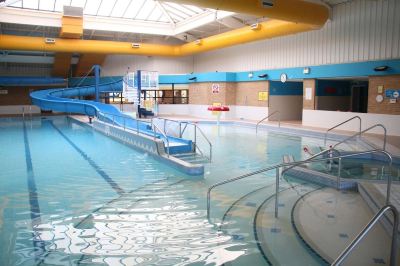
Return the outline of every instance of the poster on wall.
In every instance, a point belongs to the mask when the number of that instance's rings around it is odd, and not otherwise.
[[[400,89],[386,89],[385,92],[385,97],[390,98],[398,98],[400,93]]]
[[[308,100],[312,100],[312,88],[306,88],[305,93],[305,99]]]
[[[218,94],[220,91],[220,85],[218,84],[212,84],[212,93],[214,94]]]
[[[264,91],[260,91],[259,93],[258,91],[258,100],[261,101],[267,101],[268,99],[268,92]]]

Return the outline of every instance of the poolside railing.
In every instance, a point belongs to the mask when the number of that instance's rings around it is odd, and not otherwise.
[[[369,131],[370,131],[375,128],[379,127],[383,129],[383,135],[384,137],[382,150],[386,150],[387,134],[387,130],[385,126],[381,124],[376,124],[372,126],[351,136],[335,144],[333,147],[334,148],[343,143],[347,142],[347,141],[355,138],[359,136],[361,137],[362,135],[363,134]]]
[[[351,254],[356,247],[365,237],[371,231],[374,226],[384,215],[387,211],[391,211],[393,215],[393,227],[391,243],[390,257],[389,266],[396,266],[397,254],[397,238],[399,222],[399,214],[396,208],[392,205],[388,204],[380,209],[380,210],[370,221],[364,228],[354,239],[339,256],[330,266],[337,266],[341,265],[346,258]]]
[[[256,135],[258,132],[258,127],[262,122],[276,114],[278,114],[278,127],[280,127],[281,121],[281,115],[280,111],[274,111],[274,112],[265,117],[259,121],[257,122],[256,127]]]
[[[330,128],[325,132],[324,139],[324,146],[326,146],[327,138],[328,133],[334,129],[338,128],[338,127],[343,125],[355,119],[358,119],[359,121],[359,128],[358,132],[360,133],[362,129],[361,130],[362,124],[362,120],[360,116],[354,116],[350,118]]]
[[[281,168],[284,168],[293,166],[298,166],[309,163],[326,161],[327,158],[318,159],[314,158],[310,158],[305,160],[288,163],[283,163],[275,165],[246,174],[230,179],[225,180],[217,183],[209,187],[207,194],[207,218],[210,223],[212,223],[210,218],[211,198],[211,191],[215,188],[223,185],[229,183],[272,170],[276,170],[276,180],[275,203],[275,217],[278,217],[278,210],[279,182],[281,175]],[[362,155],[374,154],[378,153],[382,154],[386,157],[388,162],[387,164],[389,169],[391,168],[393,160],[391,154],[384,150],[372,150],[370,151],[366,151],[343,155],[333,157],[329,157],[329,160],[340,160],[344,158],[349,158]],[[390,200],[390,194],[392,183],[392,178],[389,174],[387,178],[387,183],[386,204],[389,204]],[[338,170],[337,180],[338,186],[340,183],[341,163]],[[385,165],[382,169],[384,170]]]
[[[156,119],[162,121],[163,126],[162,127],[165,133],[167,134],[167,122],[170,122],[177,125],[178,132],[179,138],[182,138],[188,126],[192,126],[194,135],[193,138],[194,152],[199,151],[201,155],[205,157],[210,161],[212,160],[212,144],[211,142],[201,128],[196,124],[191,122],[174,120],[160,117],[156,117],[158,118],[153,118],[151,124],[155,124],[154,121]],[[208,157],[204,155],[204,153],[200,148],[198,144],[198,138],[199,134],[197,133],[201,133],[200,134],[207,143],[209,147],[209,155]]]
[[[166,134],[156,125],[148,121],[136,119],[126,115],[113,114],[99,111],[98,113],[97,111],[97,118],[101,121],[108,123],[110,123],[114,126],[118,126],[122,127],[125,132],[127,129],[136,130],[137,135],[141,134],[150,135],[150,134],[142,132],[141,131],[139,127],[139,122],[145,123],[149,125],[152,129],[153,133],[152,135],[154,139],[154,140],[158,139],[157,132],[162,135],[162,140],[166,145],[166,151],[168,158],[170,155],[170,145],[169,140]],[[131,121],[136,126],[135,128],[129,127],[127,127],[128,121]],[[120,121],[116,121],[118,120],[122,120],[122,122]]]

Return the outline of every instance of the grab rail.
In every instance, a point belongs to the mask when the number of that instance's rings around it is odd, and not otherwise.
[[[208,189],[207,196],[207,219],[211,224],[210,217],[211,195],[211,191],[215,188],[219,186],[239,180],[248,177],[265,172],[276,169],[276,190],[275,213],[275,217],[279,216],[278,215],[278,203],[277,196],[278,198],[279,181],[280,175],[279,170],[281,167],[285,167],[294,165],[296,166],[307,163],[325,161],[327,158],[320,159],[307,159],[306,160],[289,163],[283,163],[275,165],[246,174],[230,179],[225,180],[214,184]],[[391,154],[384,150],[372,150],[368,151],[360,152],[333,157],[329,157],[330,160],[338,159],[339,161],[338,179],[340,180],[341,165],[340,161],[342,158],[346,158],[353,157],[358,155],[362,155],[378,153],[384,154],[388,159],[388,165],[390,169],[393,161]],[[386,200],[386,204],[389,204],[390,194],[391,189],[392,179],[391,175],[388,176],[387,191]]]
[[[326,153],[331,152],[330,156],[331,155],[334,153],[335,153],[339,156],[341,155],[339,151],[333,148],[331,148],[322,151],[306,159],[305,161],[310,160],[311,160],[322,155]],[[339,190],[340,183],[341,165],[341,158],[339,158],[339,163],[337,183],[337,187]],[[283,174],[289,170],[297,166],[295,163],[294,165],[293,165],[289,167],[284,169],[281,174]],[[304,163],[300,163],[299,165],[303,164]],[[330,157],[329,159],[331,160]]]
[[[387,132],[387,130],[385,126],[381,124],[376,124],[364,130],[349,137],[335,144],[333,147],[334,148],[340,144],[341,144],[349,140],[354,138],[355,137],[360,136],[364,133],[369,131],[377,127],[381,127],[384,131],[384,137],[383,150],[386,150]]]
[[[258,127],[260,123],[267,119],[275,114],[279,114],[278,119],[278,125],[280,128],[281,119],[280,115],[280,111],[274,111],[274,112],[265,117],[256,124],[256,135],[258,131]]]
[[[185,121],[179,121],[160,117],[156,118],[165,122],[163,123],[164,133],[166,130],[166,121],[170,121],[179,124],[179,137],[182,138],[183,134],[185,131],[187,127],[187,125],[190,125],[194,127],[194,147],[196,152],[197,148],[200,152],[203,157],[205,155],[204,154],[199,147],[197,143],[197,132],[198,130],[208,144],[209,146],[209,156],[208,158],[210,162],[212,159],[212,144],[211,142],[205,134],[197,124],[191,122]],[[186,125],[183,127],[182,129],[182,125]],[[153,118],[152,120],[152,125],[153,123]]]
[[[143,120],[135,119],[129,116],[125,115],[120,115],[103,112],[98,112],[97,118],[98,116],[99,120],[101,115],[102,116],[106,119],[111,119],[104,115],[107,115],[112,116],[112,123],[114,127],[115,125],[115,117],[123,118],[123,128],[125,132],[126,130],[126,120],[130,120],[136,122],[136,133],[140,135],[139,124],[138,122],[141,122],[149,124],[160,132],[166,141],[167,143],[167,155],[169,158],[170,152],[170,145],[169,140],[166,134],[156,125],[147,121]],[[153,129],[154,135],[153,134],[154,140],[157,139],[156,132],[157,131]]]
[[[162,134],[164,138],[167,142],[167,157],[169,157],[170,153],[170,145],[169,140],[166,134],[160,130],[158,126],[154,124],[152,126],[156,129]],[[156,130],[154,130],[154,141],[156,138]]]
[[[354,239],[339,256],[330,266],[338,266],[352,253],[354,249],[364,238],[371,230],[376,223],[381,219],[386,212],[390,210],[392,212],[394,219],[393,226],[392,239],[390,255],[390,262],[389,262],[391,266],[396,266],[397,252],[397,234],[399,222],[399,214],[396,208],[392,205],[388,204],[380,209],[380,210],[370,221],[358,235]]]
[[[325,133],[324,140],[324,146],[326,146],[327,136],[329,132],[330,131],[336,128],[353,120],[357,118],[358,120],[359,118],[359,131],[357,132],[361,132],[361,130],[362,120],[360,116],[353,116],[352,118],[348,119],[347,120],[342,122],[338,124],[333,127],[329,128]]]

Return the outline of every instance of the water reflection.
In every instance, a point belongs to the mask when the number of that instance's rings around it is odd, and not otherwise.
[[[217,231],[206,219],[206,211],[200,208],[199,203],[196,197],[187,197],[188,190],[180,184],[166,190],[159,190],[152,193],[150,197],[141,191],[126,194],[110,202],[87,217],[80,217],[80,221],[73,223],[77,219],[68,218],[56,220],[38,225],[35,231],[39,233],[37,237],[46,243],[46,253],[42,257],[42,264],[60,264],[68,253],[68,259],[78,263],[86,264],[133,265],[141,264],[148,265],[185,265],[193,263],[219,265],[236,259],[245,254],[245,250],[241,248],[244,244],[232,239],[232,237]]]

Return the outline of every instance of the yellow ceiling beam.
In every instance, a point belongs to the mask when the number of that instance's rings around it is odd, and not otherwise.
[[[46,43],[46,38],[8,35],[0,35],[0,49],[7,50],[20,50],[31,51],[54,52],[60,52],[98,54],[122,54],[143,55],[166,56],[182,56],[194,54],[244,43],[254,41],[307,31],[312,29],[310,25],[276,20],[270,20],[260,24],[256,30],[248,26],[206,38],[199,41],[176,46],[155,44],[140,44],[139,47],[133,47],[132,43],[111,41],[71,39],[54,39],[54,43],[47,41]]]

